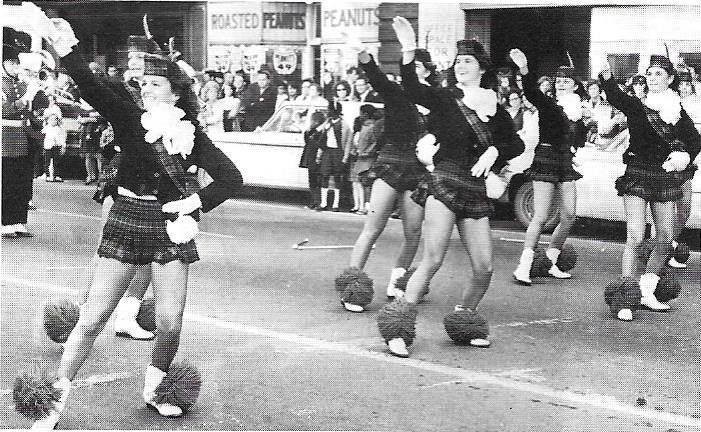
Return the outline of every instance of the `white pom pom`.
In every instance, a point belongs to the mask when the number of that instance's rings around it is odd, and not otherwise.
[[[166,228],[168,236],[173,243],[180,244],[186,243],[193,239],[199,233],[198,223],[190,215],[181,215],[174,221],[166,220]]]

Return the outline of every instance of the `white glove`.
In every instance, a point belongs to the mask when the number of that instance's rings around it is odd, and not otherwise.
[[[662,168],[667,172],[676,171],[682,171],[687,167],[690,162],[690,157],[689,153],[680,151],[672,151],[669,155],[665,162],[662,164]]]
[[[599,66],[601,70],[600,74],[604,80],[608,80],[612,77],[611,68],[610,64],[608,60],[608,54],[604,54],[600,60],[599,61],[600,65]]]
[[[172,242],[178,244],[186,243],[193,239],[199,233],[198,223],[191,216],[185,215],[181,215],[174,221],[166,220],[166,230],[169,237]]]
[[[435,154],[440,148],[440,143],[437,144],[435,136],[432,134],[427,134],[417,141],[416,147],[416,151],[417,159],[429,169],[429,171],[432,171],[433,163],[433,158]]]
[[[187,215],[198,209],[202,207],[202,203],[198,194],[194,194],[184,199],[173,201],[163,204],[162,209],[163,213],[177,213],[182,216],[183,215]]]
[[[412,51],[416,49],[416,36],[414,31],[409,21],[405,17],[396,16],[393,20],[392,26],[399,41],[402,47],[401,51],[405,52],[408,51]]]
[[[483,176],[487,176],[492,166],[495,162],[499,154],[499,153],[496,147],[490,146],[480,157],[471,169],[471,175],[478,177]]]
[[[511,59],[516,65],[519,69],[526,68],[528,63],[526,55],[519,49],[515,48],[510,50],[509,55]]]
[[[486,191],[488,198],[493,199],[497,199],[501,197],[504,193],[506,189],[507,185],[506,181],[496,174],[490,171],[487,176],[485,180]]]
[[[53,25],[49,35],[49,39],[52,45],[59,56],[63,57],[67,55],[72,51],[72,47],[78,44],[79,41],[76,37],[70,24],[65,20],[61,18],[52,18],[51,21]]]

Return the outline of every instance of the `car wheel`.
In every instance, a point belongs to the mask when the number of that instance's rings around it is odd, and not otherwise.
[[[524,228],[527,228],[533,217],[534,212],[533,189],[532,182],[528,181],[521,185],[514,196],[513,203],[515,218],[521,223]],[[549,215],[543,228],[543,232],[551,232],[557,226],[559,219],[559,206],[553,206]],[[557,194],[553,197],[553,201],[558,202],[559,198]]]

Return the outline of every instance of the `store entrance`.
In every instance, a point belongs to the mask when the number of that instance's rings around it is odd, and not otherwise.
[[[591,19],[591,8],[581,7],[559,7],[555,8],[529,8],[497,9],[491,10],[491,55],[497,66],[513,65],[508,57],[509,49],[519,48],[528,56],[530,68],[540,75],[551,74],[561,65],[569,63],[565,52],[569,51],[578,74],[583,78],[590,76],[589,61]]]

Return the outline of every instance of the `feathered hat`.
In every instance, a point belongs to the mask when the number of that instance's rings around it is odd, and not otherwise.
[[[563,65],[559,66],[556,73],[556,77],[560,77],[569,78],[577,81],[575,74],[575,70],[573,62],[571,57],[568,51],[565,52],[567,56],[569,64],[567,65]]]
[[[169,38],[168,51],[163,50],[154,39],[149,29],[147,14],[143,18],[144,35],[129,35],[128,40],[129,61],[128,67],[134,75],[153,75],[165,77],[172,81],[183,81],[183,83],[192,83],[192,77],[182,68],[175,62],[181,55],[174,48],[174,38]]]

